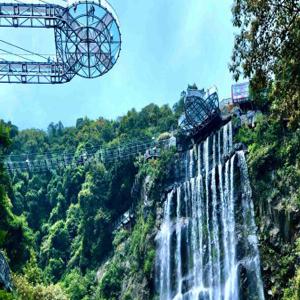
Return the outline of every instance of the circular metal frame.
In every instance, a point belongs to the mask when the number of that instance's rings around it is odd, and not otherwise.
[[[63,54],[64,62],[68,67],[70,71],[84,78],[93,78],[101,76],[108,72],[115,64],[119,56],[121,48],[121,37],[118,22],[108,10],[95,2],[86,2],[75,3],[68,8],[68,12],[67,20],[62,29],[65,41]]]

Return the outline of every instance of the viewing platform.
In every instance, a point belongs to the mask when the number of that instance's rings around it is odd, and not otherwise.
[[[181,94],[184,99],[184,112],[179,120],[179,126],[185,135],[192,137],[200,134],[213,124],[218,124],[221,120],[221,113],[219,107],[219,99],[216,88],[206,91],[203,89],[199,90],[196,85],[187,87],[187,91],[185,91]]]

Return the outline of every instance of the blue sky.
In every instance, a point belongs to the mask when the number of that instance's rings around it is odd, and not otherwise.
[[[100,116],[113,119],[124,114],[133,107],[139,110],[146,105],[152,102],[160,105],[168,103],[172,106],[179,98],[181,91],[185,89],[188,83],[195,83],[200,87],[208,88],[214,84],[218,87],[220,99],[230,97],[230,88],[233,81],[228,69],[228,65],[233,45],[233,34],[234,30],[231,23],[231,0],[111,0],[110,2],[118,14],[120,21],[123,44],[121,53],[118,61],[111,71],[102,77],[90,80],[76,77],[70,83],[52,86],[0,84],[0,118],[11,121],[20,128],[46,128],[50,122],[57,122],[61,120],[65,126],[74,125],[77,118],[86,116],[94,120]],[[18,29],[4,30],[0,29],[0,38],[45,53],[54,53],[54,46],[52,31],[47,30],[42,33],[36,30],[25,31]]]

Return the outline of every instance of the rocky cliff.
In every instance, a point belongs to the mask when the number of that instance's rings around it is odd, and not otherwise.
[[[3,253],[0,250],[0,289],[4,289],[3,288],[8,291],[12,291],[13,286],[11,276],[10,269],[5,257]]]

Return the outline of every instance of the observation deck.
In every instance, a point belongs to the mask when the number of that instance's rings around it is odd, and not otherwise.
[[[184,97],[184,114],[180,117],[179,121],[179,125],[182,130],[187,136],[191,137],[203,134],[206,130],[207,132],[210,128],[214,127],[220,123],[221,119],[221,115],[219,107],[219,100],[216,88],[204,91],[204,89],[200,90],[195,86],[189,86],[186,92],[182,92],[182,97]]]

